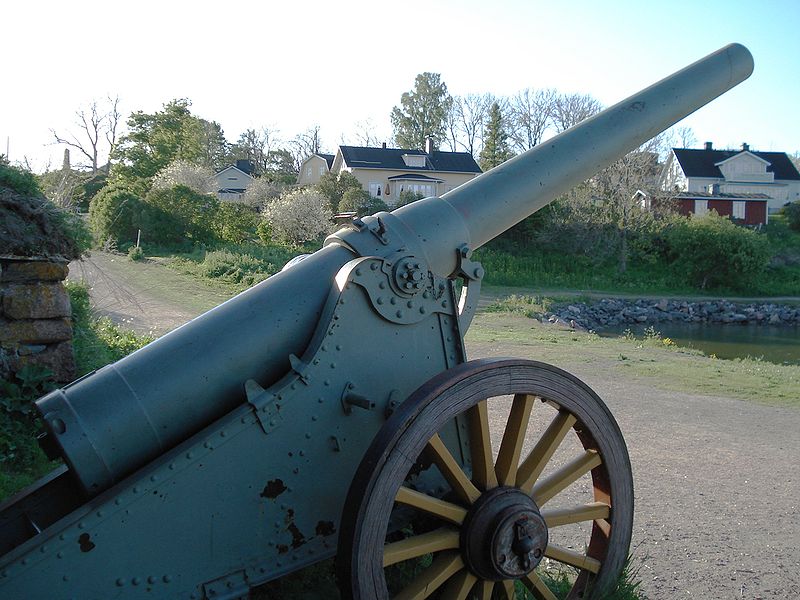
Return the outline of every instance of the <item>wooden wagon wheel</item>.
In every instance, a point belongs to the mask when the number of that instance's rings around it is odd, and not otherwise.
[[[609,410],[589,387],[566,372],[544,363],[511,359],[488,359],[469,362],[441,374],[418,389],[384,425],[362,460],[347,496],[340,535],[337,568],[342,594],[359,600],[424,598],[465,599],[514,598],[517,579],[538,599],[551,600],[557,598],[543,580],[542,569],[565,564],[576,571],[567,598],[597,598],[615,582],[627,558],[632,526],[633,486],[629,459],[622,435]],[[436,465],[451,491],[433,496],[414,489],[414,470],[422,458]],[[439,435],[463,414],[461,432],[469,437],[469,457],[458,461]],[[510,406],[495,460],[490,434],[490,418],[496,418],[495,403]],[[398,589],[388,589],[385,569],[409,560],[408,575]],[[428,524],[420,530],[397,528],[397,513],[424,517]],[[580,539],[561,546],[553,541],[554,533],[572,541],[576,534]],[[531,440],[529,423],[541,428],[535,440]],[[575,503],[575,487],[585,489],[583,498]],[[553,414],[543,424],[541,415],[548,410]]]

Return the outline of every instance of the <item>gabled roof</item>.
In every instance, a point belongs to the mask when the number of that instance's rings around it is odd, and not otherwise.
[[[347,146],[339,146],[344,162],[349,168],[367,168],[410,171],[421,171],[481,173],[481,169],[475,161],[471,154],[463,152],[448,152],[434,151],[430,154],[414,149],[382,148]],[[426,156],[425,167],[409,167],[403,159],[403,155]]]
[[[335,156],[334,154],[318,153],[315,155],[318,156],[326,161],[328,169],[330,170],[332,166]]]
[[[800,174],[785,152],[763,152],[748,150],[716,150],[673,148],[674,153],[686,177],[697,177],[724,178],[717,165],[740,154],[745,153],[751,154],[770,164],[767,168],[767,172],[773,172],[776,180],[800,180]]]
[[[215,176],[218,176],[224,173],[229,170],[234,170],[239,172],[252,179],[254,179],[253,176],[246,172],[233,165],[229,165],[231,166],[226,167],[215,173]]]

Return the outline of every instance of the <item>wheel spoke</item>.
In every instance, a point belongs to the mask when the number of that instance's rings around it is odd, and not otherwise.
[[[495,582],[488,580],[481,580],[476,587],[478,600],[491,600]]]
[[[480,492],[466,475],[445,445],[437,433],[429,441],[427,446],[432,452],[434,461],[437,466],[455,493],[464,501],[471,504],[480,496]]]
[[[522,578],[522,582],[537,600],[558,600],[554,593],[550,589],[534,571],[526,575]]]
[[[516,482],[516,486],[526,491],[531,490],[547,464],[569,431],[576,422],[576,418],[572,414],[562,410],[553,420],[528,456],[519,467]]]
[[[498,484],[494,466],[488,417],[488,401],[483,400],[469,410],[470,442],[473,476],[474,481],[485,491],[497,487]]]
[[[452,552],[437,556],[432,565],[423,571],[401,592],[396,596],[394,600],[421,600],[428,597],[446,581],[450,577],[462,569],[464,565],[459,553],[457,552]]]
[[[477,581],[477,577],[465,569],[450,578],[441,595],[442,600],[466,600],[471,590]]]
[[[540,508],[553,497],[566,488],[592,469],[598,466],[602,463],[602,459],[596,450],[587,450],[583,455],[568,463],[544,479],[540,481],[534,486],[533,495],[534,500]]]
[[[495,468],[499,485],[515,485],[521,451],[535,397],[527,394],[515,394],[503,436]]]
[[[603,519],[607,519],[610,515],[610,508],[608,504],[597,502],[566,508],[547,510],[542,510],[542,517],[544,518],[548,528],[553,528],[574,523]]]
[[[562,563],[581,569],[588,571],[595,574],[599,572],[601,564],[598,560],[588,556],[550,543],[544,553],[545,556]]]
[[[457,505],[408,488],[404,486],[401,486],[395,499],[396,502],[413,507],[432,515],[437,516],[456,525],[462,525],[467,512],[463,507]]]
[[[513,580],[502,580],[502,585],[504,596],[506,600],[515,600],[516,597],[515,592],[515,586]]]
[[[409,537],[399,541],[386,544],[383,551],[383,563],[384,567],[403,561],[444,550],[455,549],[459,547],[459,531],[448,528],[441,528],[434,531]]]

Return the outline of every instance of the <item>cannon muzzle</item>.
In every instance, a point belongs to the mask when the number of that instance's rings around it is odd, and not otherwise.
[[[439,198],[428,198],[393,211],[366,218],[355,229],[331,237],[324,249],[192,321],[120,361],[39,400],[37,406],[51,435],[84,491],[95,495],[246,401],[244,382],[251,380],[268,387],[292,369],[291,357],[301,355],[310,343],[334,278],[343,265],[357,256],[389,257],[412,248],[426,264],[425,272],[450,277],[460,266],[459,249],[475,249],[541,208],[566,191],[748,77],[754,66],[748,49],[733,43]]]

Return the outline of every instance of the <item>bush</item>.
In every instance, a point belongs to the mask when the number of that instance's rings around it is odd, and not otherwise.
[[[736,225],[727,217],[719,216],[714,210],[701,217],[688,219],[673,227],[666,235],[675,268],[684,272],[693,283],[703,289],[722,286],[734,288],[742,288],[765,267],[769,258],[768,242],[756,232]]]
[[[0,154],[0,187],[6,187],[20,194],[31,196],[41,196],[42,193],[39,187],[35,176],[30,172],[16,167],[10,166],[4,156]]]
[[[32,403],[45,394],[55,388],[51,372],[39,366],[26,365],[9,379],[0,379],[0,463],[12,463],[18,468],[27,468],[39,460],[40,452],[35,441],[36,434],[42,426]]]
[[[117,244],[135,242],[140,225],[144,204],[140,197],[131,189],[123,184],[117,183],[105,187],[91,200],[89,210],[89,221],[91,230],[98,242],[105,243],[109,240]]]
[[[219,212],[219,201],[215,196],[198,193],[182,184],[171,188],[153,189],[146,196],[141,218],[141,229],[148,242],[159,244],[179,243],[187,239],[197,242],[209,243],[215,240],[214,222]]]
[[[331,230],[332,220],[332,213],[327,198],[317,191],[311,189],[288,192],[272,202],[266,208],[264,214],[272,229],[273,235],[278,239],[286,243],[294,245],[316,241]]]
[[[213,230],[217,238],[223,242],[237,244],[241,244],[251,240],[257,236],[258,215],[250,206],[228,202],[220,202],[217,214],[213,220]]]
[[[144,252],[140,246],[131,246],[128,251],[127,255],[130,260],[135,262],[144,260],[145,258]]]
[[[414,192],[409,190],[404,190],[400,192],[396,206],[398,208],[406,205],[421,199],[424,197],[423,194]]]
[[[797,200],[783,207],[782,211],[786,218],[788,226],[793,230],[800,231],[800,200]]]
[[[381,199],[372,197],[369,193],[360,188],[349,188],[344,194],[339,204],[339,211],[354,211],[360,216],[373,214],[382,211],[387,211],[388,207]]]
[[[185,186],[199,194],[211,194],[216,193],[218,188],[214,173],[209,167],[201,166],[182,160],[178,160],[173,162],[156,174],[153,179],[153,189],[169,189],[179,186]]]

